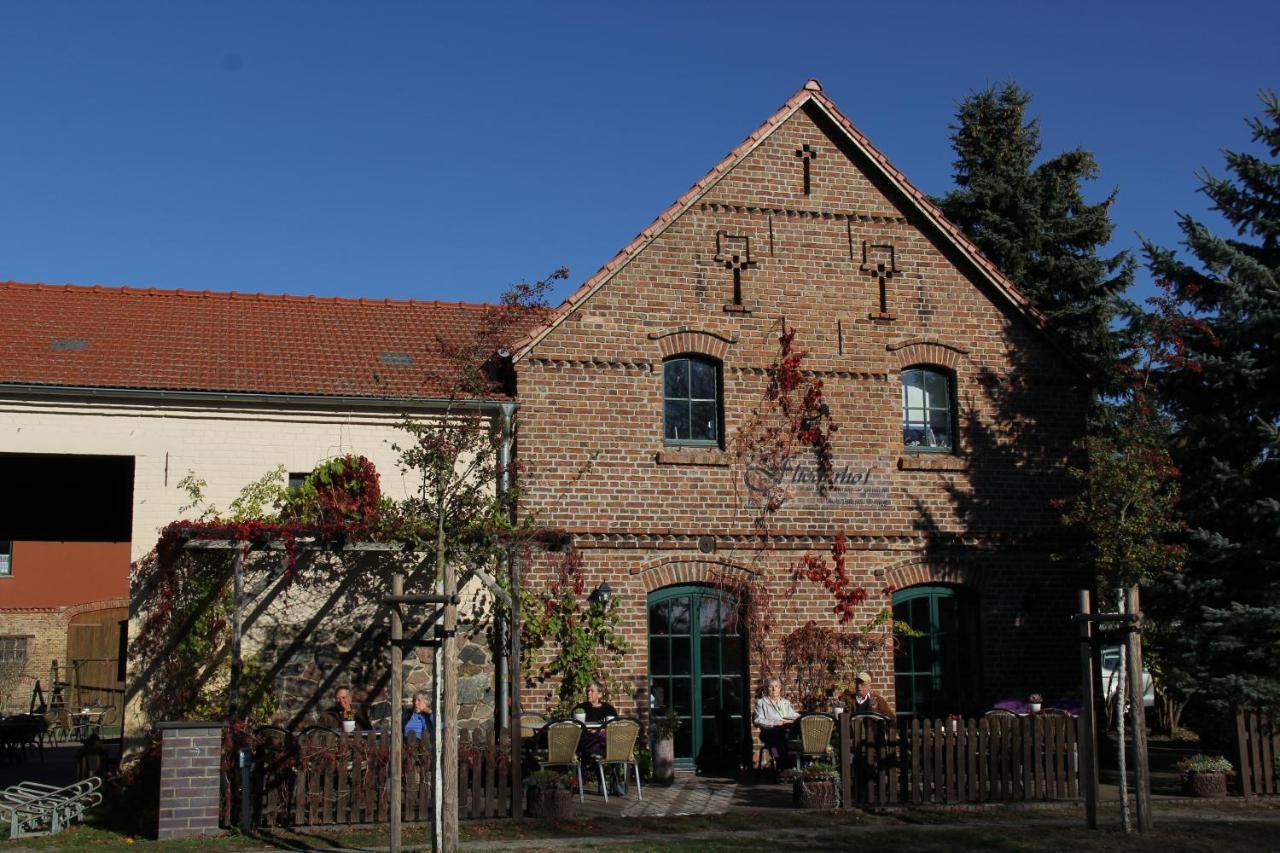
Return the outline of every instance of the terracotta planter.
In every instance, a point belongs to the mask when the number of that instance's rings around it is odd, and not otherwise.
[[[812,781],[798,780],[793,781],[793,804],[796,808],[829,810],[837,807],[837,795],[836,782],[832,779]]]
[[[1189,772],[1184,777],[1184,791],[1190,796],[1210,798],[1226,797],[1226,774],[1222,772]]]
[[[528,792],[528,810],[531,817],[543,819],[554,822],[562,822],[572,818],[574,799],[573,792],[561,786],[532,786]]]
[[[675,775],[674,760],[674,740],[672,736],[665,736],[654,741],[652,755],[653,763],[652,776],[652,783],[661,784],[670,784],[674,782]]]

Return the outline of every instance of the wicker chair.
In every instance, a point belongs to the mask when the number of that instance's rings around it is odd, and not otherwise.
[[[806,761],[811,762],[815,760],[832,758],[831,740],[835,729],[835,719],[831,715],[823,713],[807,713],[800,716],[793,725],[793,731],[799,732],[800,737],[789,741],[789,748],[796,754],[801,767],[805,767]]]
[[[635,747],[641,727],[639,721],[633,718],[615,718],[604,725],[605,741],[605,753],[596,760],[601,790],[607,804],[608,798],[605,770],[605,766],[621,766],[624,780],[628,766],[634,769],[635,779],[638,799],[643,800],[639,768],[635,756]]]
[[[574,719],[558,719],[548,723],[545,728],[547,739],[547,754],[545,759],[539,762],[542,769],[550,767],[564,767],[574,769],[577,774],[580,800],[585,801],[582,767],[578,754],[578,747],[586,727]]]
[[[1018,718],[1018,714],[1008,709],[996,708],[985,712],[984,717],[990,718],[995,717],[1007,717]]]
[[[519,721],[521,734],[521,738],[526,741],[532,741],[537,737],[539,730],[546,726],[547,720],[544,715],[534,712],[525,712],[520,715]]]

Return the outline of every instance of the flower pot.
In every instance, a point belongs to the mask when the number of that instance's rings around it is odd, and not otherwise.
[[[342,723],[344,733],[354,733],[356,724],[354,720],[344,720]]]
[[[674,760],[674,741],[673,736],[669,735],[655,740],[653,744],[653,775],[652,782],[659,784],[670,784],[674,782],[675,775]]]
[[[1226,775],[1222,772],[1197,772],[1193,771],[1185,774],[1183,779],[1184,791],[1188,795],[1196,797],[1217,798],[1226,797]]]
[[[535,785],[529,789],[527,801],[529,816],[555,822],[564,822],[572,817],[574,798],[572,791],[559,785],[543,786]]]
[[[1041,703],[1033,702],[1029,704],[1029,708],[1031,713],[1039,713],[1041,710]]]
[[[835,781],[831,779],[821,780],[810,780],[796,779],[793,783],[793,805],[798,808],[831,810],[837,807],[837,793]]]

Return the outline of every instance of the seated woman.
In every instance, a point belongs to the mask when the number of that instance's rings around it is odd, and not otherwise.
[[[586,723],[603,723],[618,716],[616,708],[603,699],[604,693],[603,686],[598,682],[593,680],[588,687],[586,701],[575,706],[572,713],[576,717],[582,716]],[[579,756],[585,761],[594,756],[602,756],[605,752],[605,733],[603,728],[587,730],[579,744]],[[613,793],[621,793],[617,780],[613,779],[609,781],[613,789]]]
[[[402,734],[407,737],[411,733],[422,739],[434,738],[434,723],[433,716],[429,708],[430,698],[426,691],[416,691],[413,697],[412,708],[402,709]]]
[[[788,700],[782,697],[781,683],[778,678],[770,676],[761,683],[761,694],[757,700],[753,721],[759,729],[762,742],[768,748],[775,768],[784,769],[793,765],[794,759],[787,746],[790,725],[799,715]]]

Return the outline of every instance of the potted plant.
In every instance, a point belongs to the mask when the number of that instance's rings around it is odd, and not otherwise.
[[[1176,765],[1182,772],[1182,781],[1184,793],[1198,797],[1226,797],[1226,775],[1233,770],[1233,765],[1225,757],[1196,754],[1181,760]]]
[[[793,805],[799,808],[812,809],[833,809],[838,807],[840,798],[839,783],[839,771],[831,763],[818,761],[801,770],[795,769],[784,771],[781,777],[782,781],[793,783]]]
[[[1041,694],[1037,693],[1032,693],[1028,698],[1029,709],[1031,713],[1036,713],[1040,712],[1043,700]]]
[[[566,773],[550,770],[540,770],[526,777],[525,784],[528,790],[526,799],[529,816],[555,822],[567,821],[572,815],[573,805],[573,777]]]
[[[675,716],[673,712],[669,712],[665,717],[653,717],[650,724],[652,744],[652,782],[660,784],[670,784],[674,782],[674,734],[681,724],[681,720]]]

